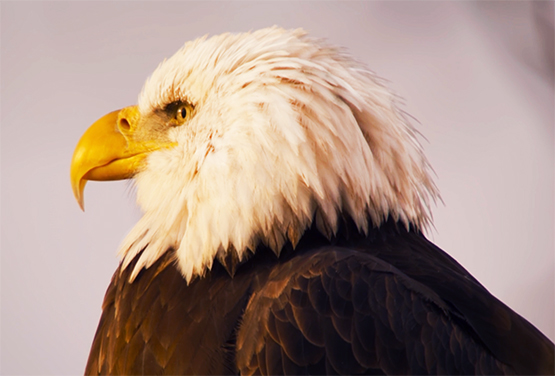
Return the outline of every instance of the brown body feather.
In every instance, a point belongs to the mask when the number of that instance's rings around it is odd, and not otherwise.
[[[128,282],[132,267],[116,271],[105,298],[102,317],[92,347],[86,374],[395,374],[554,374],[554,345],[534,327],[490,294],[460,265],[418,233],[389,222],[363,236],[354,231],[354,226],[343,224],[338,237],[330,242],[313,229],[306,232],[294,252],[288,245],[278,259],[269,249],[259,248],[253,257],[237,267],[233,278],[220,263],[205,275],[187,284],[175,264],[175,253],[170,250],[148,269],[143,269],[132,283]]]

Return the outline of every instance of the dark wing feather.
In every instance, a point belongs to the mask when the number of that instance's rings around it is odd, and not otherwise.
[[[260,247],[250,259],[232,267],[215,263],[211,271],[187,285],[174,264],[175,254],[170,250],[148,269],[142,270],[131,284],[129,278],[134,262],[125,270],[117,269],[105,297],[102,316],[93,343],[85,374],[302,374],[512,374],[553,374],[553,344],[534,327],[491,295],[461,266],[419,234],[389,223],[363,237],[351,228],[340,232],[331,243],[313,228],[306,232],[294,251],[289,244],[278,259],[268,248]]]
[[[365,239],[364,249],[371,249],[375,256],[393,265],[412,279],[427,287],[447,304],[452,315],[468,334],[475,336],[477,341],[482,342],[485,346],[499,361],[511,365],[518,374],[555,374],[553,343],[526,320],[505,305],[492,295],[452,258],[421,235],[411,231],[394,230],[390,228],[382,232],[385,236],[383,241],[371,244]]]
[[[407,258],[400,262],[401,266],[409,265],[404,272],[379,256],[389,251],[390,258],[400,260],[399,247],[392,248],[392,238],[383,243],[374,241],[371,248],[324,247],[301,254],[276,267],[265,285],[253,294],[244,315],[244,320],[237,337],[237,353],[239,369],[245,374],[312,374],[316,373],[345,374],[506,374],[525,373],[545,373],[554,352],[548,346],[538,357],[539,363],[527,369],[519,363],[518,354],[506,362],[500,361],[497,348],[508,344],[495,344],[491,346],[483,340],[505,337],[518,344],[519,338],[509,338],[522,333],[531,338],[536,333],[527,333],[528,328],[505,328],[507,323],[493,324],[493,315],[500,314],[514,326],[522,325],[523,319],[495,299],[461,267],[441,252],[441,257],[426,257],[425,251],[415,267],[410,263],[412,248],[410,244],[404,248]],[[537,346],[550,345],[549,340],[534,339]],[[474,305],[487,307],[493,311],[480,308],[475,312],[471,312]],[[426,284],[406,274],[407,269],[414,274]],[[488,323],[493,325],[483,334]],[[428,246],[428,252],[438,252]]]

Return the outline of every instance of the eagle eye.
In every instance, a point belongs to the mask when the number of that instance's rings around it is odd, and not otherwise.
[[[185,106],[182,106],[178,111],[178,120],[179,118],[183,119],[186,119],[187,114],[187,110]]]
[[[170,117],[170,124],[174,126],[179,126],[183,124],[190,119],[191,115],[192,115],[193,109],[192,105],[186,102],[174,102],[166,106],[165,110],[166,114]]]

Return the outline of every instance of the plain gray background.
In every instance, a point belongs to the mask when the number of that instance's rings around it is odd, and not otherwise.
[[[277,2],[1,2],[1,374],[31,374],[54,375],[82,373],[100,314],[103,295],[118,262],[115,254],[119,243],[140,216],[129,182],[89,183],[85,192],[86,212],[82,214],[73,198],[69,181],[69,165],[75,145],[85,129],[103,114],[134,103],[144,81],[163,58],[171,56],[185,41],[204,35],[251,30],[276,24],[288,28],[303,27],[313,35],[343,47],[391,83],[391,87],[406,100],[404,109],[417,119],[427,154],[435,171],[444,202],[434,207],[435,227],[427,236],[459,261],[495,295],[554,339],[554,167],[553,2],[392,2]]]

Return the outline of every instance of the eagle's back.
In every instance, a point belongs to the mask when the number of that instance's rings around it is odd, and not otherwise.
[[[249,260],[238,266],[233,278],[219,262],[204,276],[187,285],[174,263],[173,251],[169,251],[148,269],[144,269],[132,283],[128,282],[133,265],[116,271],[105,298],[102,317],[93,344],[85,374],[458,374],[548,374],[553,372],[553,344],[535,328],[491,295],[459,264],[415,231],[409,231],[390,222],[364,236],[357,233],[352,225],[345,225],[330,243],[313,228],[305,234],[294,251],[288,245],[278,259],[269,249],[261,247]]]

